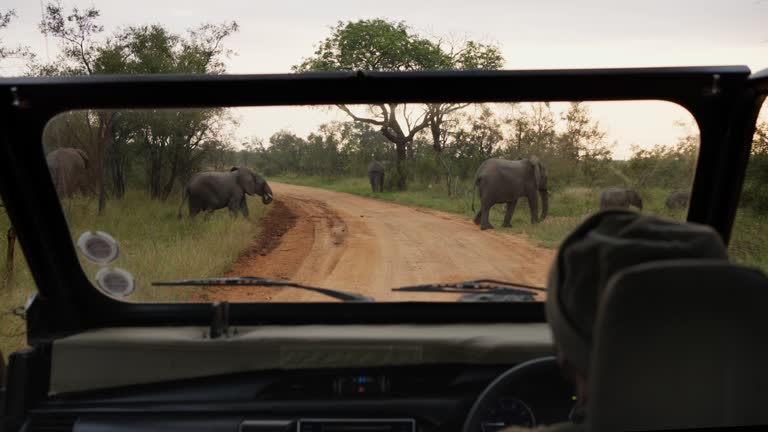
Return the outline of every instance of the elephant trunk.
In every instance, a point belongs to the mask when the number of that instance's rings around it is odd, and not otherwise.
[[[267,205],[271,203],[273,199],[273,194],[271,189],[267,183],[265,183],[263,192],[262,199],[263,204]]]
[[[548,214],[548,191],[545,189],[541,189],[540,192],[542,204],[542,208],[541,221],[545,220]]]

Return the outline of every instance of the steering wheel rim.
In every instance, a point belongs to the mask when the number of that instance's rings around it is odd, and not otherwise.
[[[462,428],[462,432],[482,432],[480,421],[480,416],[488,410],[496,401],[501,396],[516,383],[520,381],[532,373],[539,371],[549,372],[553,368],[560,369],[556,357],[551,356],[534,359],[524,362],[513,367],[502,374],[489,384],[478,397],[469,412]]]

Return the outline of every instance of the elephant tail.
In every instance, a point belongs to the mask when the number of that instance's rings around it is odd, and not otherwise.
[[[186,185],[182,191],[182,199],[177,211],[177,218],[181,219],[182,215],[181,212],[184,204],[188,199],[188,193]]]

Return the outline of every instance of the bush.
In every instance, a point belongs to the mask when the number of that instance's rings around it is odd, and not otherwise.
[[[768,154],[758,154],[752,156],[748,165],[747,172],[740,202],[741,207],[749,207],[756,211],[763,213],[768,212],[768,181]]]

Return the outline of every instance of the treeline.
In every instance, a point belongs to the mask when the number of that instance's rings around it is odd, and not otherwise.
[[[90,157],[90,182],[98,191],[100,212],[108,197],[121,199],[127,187],[144,188],[153,199],[167,200],[194,172],[240,164],[251,166],[266,176],[286,175],[363,176],[370,160],[387,160],[386,189],[403,190],[412,182],[444,184],[449,195],[460,195],[482,161],[492,157],[519,159],[534,155],[542,159],[548,170],[551,191],[570,185],[593,187],[624,185],[639,188],[689,189],[699,142],[697,133],[683,124],[678,141],[649,148],[633,147],[629,160],[612,160],[612,151],[618,143],[608,141],[604,128],[592,117],[586,104],[571,103],[561,112],[544,103],[501,105],[388,103],[368,106],[337,106],[350,120],[325,124],[304,138],[288,130],[275,133],[266,143],[255,137],[245,144],[235,144],[232,131],[238,124],[226,109],[182,110],[89,111],[65,113],[49,124],[43,137],[47,152],[64,146],[84,149]],[[158,24],[124,28],[105,36],[97,8],[66,10],[58,3],[48,3],[39,30],[57,41],[62,52],[54,62],[42,63],[21,46],[12,52],[28,55],[31,75],[70,75],[160,73],[194,73],[217,74],[225,72],[225,60],[231,53],[225,46],[226,38],[239,29],[237,23],[205,24],[179,35]],[[499,47],[470,40],[447,41],[420,36],[403,23],[375,19],[339,23],[311,56],[294,67],[295,72],[358,69],[392,71],[436,69],[496,69],[504,65]],[[744,204],[768,210],[768,193],[763,196],[762,187],[768,179],[768,148],[765,123],[760,123],[744,196]],[[0,14],[0,28],[13,16]]]
[[[629,160],[612,160],[612,150],[618,143],[607,141],[605,132],[583,103],[572,103],[560,114],[547,103],[523,103],[504,106],[481,105],[468,107],[445,118],[440,140],[442,146],[437,150],[428,130],[417,134],[405,161],[407,182],[444,183],[450,195],[458,193],[456,186],[472,179],[478,166],[488,158],[520,159],[535,155],[544,161],[548,171],[551,189],[555,190],[566,185],[580,185],[588,187],[623,185],[638,187],[688,188],[692,179],[698,145],[698,135],[681,124],[681,135],[676,143],[649,148],[633,147]],[[364,176],[368,163],[374,159],[388,161],[385,189],[398,190],[397,155],[393,145],[374,126],[362,122],[348,121],[326,123],[305,138],[288,131],[278,131],[265,143],[256,138],[239,150],[221,148],[213,159],[214,165],[245,164],[256,168],[265,175]]]

